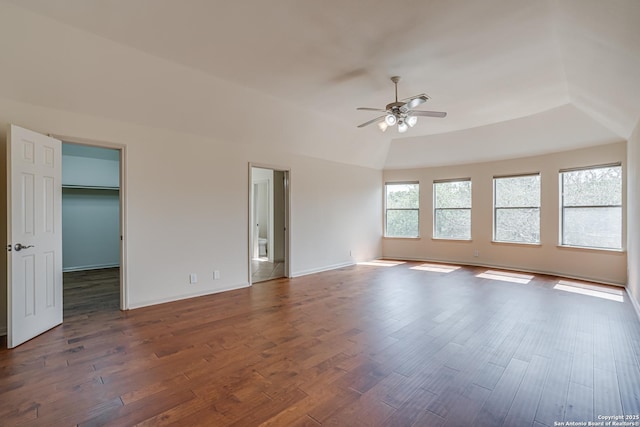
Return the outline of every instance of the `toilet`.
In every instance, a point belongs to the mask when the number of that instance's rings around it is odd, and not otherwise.
[[[266,257],[267,255],[267,239],[265,238],[258,238],[259,250],[259,257]]]

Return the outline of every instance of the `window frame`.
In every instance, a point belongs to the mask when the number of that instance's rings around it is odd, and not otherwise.
[[[472,181],[470,177],[466,177],[464,178],[442,179],[433,181],[432,189],[433,195],[433,213],[432,236],[434,240],[472,241],[472,222],[473,190]],[[462,208],[438,208],[436,203],[437,199],[437,193],[436,186],[439,184],[452,183],[455,182],[469,182],[471,194],[470,195],[470,206]],[[468,238],[446,237],[437,236],[437,225],[438,211],[469,211],[469,231]]]
[[[419,181],[390,181],[384,183],[384,192],[383,196],[384,200],[383,237],[391,239],[420,239],[420,185]],[[417,211],[417,228],[415,236],[394,236],[388,234],[388,212],[391,211]],[[387,187],[394,185],[417,185],[418,195],[418,203],[416,208],[390,208],[387,206],[388,200],[388,196]]]
[[[503,175],[497,175],[493,176],[493,225],[492,242],[510,244],[535,245],[541,245],[541,215],[542,193],[542,178],[540,172],[530,172],[532,173],[527,173]],[[539,221],[538,222],[538,240],[534,242],[519,241],[511,240],[501,240],[497,238],[497,214],[498,210],[511,210],[514,209],[537,209]],[[538,191],[538,199],[539,203],[538,206],[520,206],[498,207],[496,205],[497,196],[496,181],[500,179],[519,178],[530,177],[535,176],[539,177],[539,181],[540,185]]]
[[[625,188],[625,181],[624,170],[622,167],[622,162],[616,162],[614,163],[602,164],[580,167],[560,169],[558,173],[559,181],[559,214],[560,218],[559,229],[559,242],[558,246],[562,247],[589,250],[616,251],[624,251],[624,204],[625,198],[624,194]],[[620,247],[588,246],[565,243],[565,208],[574,209],[620,208]],[[565,206],[564,173],[583,171],[596,169],[615,168],[620,168],[620,184],[621,196],[619,205],[587,205]]]

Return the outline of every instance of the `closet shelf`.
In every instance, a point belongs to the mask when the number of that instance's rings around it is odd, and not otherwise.
[[[99,186],[76,185],[63,184],[62,187],[64,189],[76,189],[97,190],[104,190],[119,191],[119,187]]]

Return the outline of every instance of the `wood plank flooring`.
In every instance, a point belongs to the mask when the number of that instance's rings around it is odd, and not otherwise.
[[[65,321],[70,320],[76,316],[87,316],[93,313],[118,310],[120,306],[120,297],[119,268],[109,268],[103,269],[72,272],[64,273],[63,281],[64,291],[64,309]]]
[[[124,312],[117,310],[117,270],[67,277],[64,324],[12,350],[0,349],[0,424],[44,426],[160,425],[247,426],[552,426],[564,421],[598,421],[598,416],[640,416],[640,323],[629,301],[620,302],[553,289],[558,278],[536,274],[527,284],[477,277],[487,270],[473,267],[451,268],[418,263],[371,263],[303,277],[263,282],[250,288]]]

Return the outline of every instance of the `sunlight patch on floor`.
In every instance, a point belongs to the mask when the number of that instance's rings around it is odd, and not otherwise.
[[[522,284],[527,284],[535,277],[532,275],[514,273],[502,271],[492,270],[488,270],[483,273],[476,275],[476,277],[494,280],[503,281]]]
[[[358,262],[357,265],[373,266],[382,267],[391,267],[403,264],[406,262],[402,261],[380,260],[372,260],[374,261]]]
[[[601,298],[618,302],[624,302],[623,290],[614,288],[578,282],[564,280],[560,280],[554,287],[553,289]]]
[[[448,273],[452,272],[461,268],[460,266],[444,264],[439,264],[425,263],[418,266],[411,267],[410,269],[415,270],[427,271],[434,272]]]

